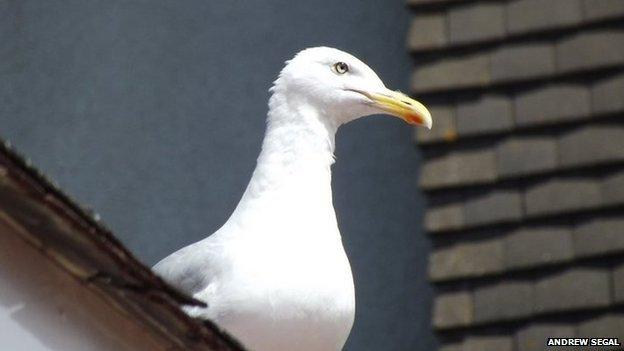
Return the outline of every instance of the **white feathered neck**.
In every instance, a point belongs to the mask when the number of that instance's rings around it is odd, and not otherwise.
[[[264,222],[268,219],[278,221],[286,226],[290,223],[300,229],[307,222],[316,227],[320,221],[336,226],[331,187],[331,166],[334,162],[335,135],[338,127],[331,116],[331,111],[319,110],[315,105],[306,100],[306,94],[298,95],[281,88],[279,78],[271,90],[265,136],[255,170],[247,188],[239,204],[230,219],[240,223],[257,223],[254,218]],[[337,230],[323,231],[315,229],[315,233],[337,233]],[[309,231],[300,231],[300,235]]]

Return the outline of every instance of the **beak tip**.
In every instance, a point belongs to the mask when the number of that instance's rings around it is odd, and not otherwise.
[[[433,129],[432,128],[433,122],[431,115],[428,113],[424,116],[423,120],[423,124],[421,124],[429,130]]]
[[[424,128],[425,127],[429,130],[433,129],[432,128],[432,119],[430,118],[426,118],[423,124]]]

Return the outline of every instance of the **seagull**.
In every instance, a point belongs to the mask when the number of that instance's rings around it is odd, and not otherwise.
[[[432,128],[432,117],[424,105],[400,92],[389,90],[369,66],[348,53],[330,47],[316,47],[303,50],[286,63],[270,90],[265,136],[253,175],[239,203],[225,224],[213,234],[202,240],[178,250],[155,265],[153,270],[169,283],[206,304],[206,306],[184,306],[185,312],[194,317],[213,321],[235,337],[250,351],[339,351],[344,346],[354,322],[355,308],[354,284],[350,265],[343,246],[332,201],[331,166],[334,162],[335,135],[339,126],[364,116],[383,113],[398,117],[410,124]]]

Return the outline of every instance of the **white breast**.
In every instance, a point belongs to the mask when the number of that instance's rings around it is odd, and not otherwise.
[[[254,351],[284,351],[289,350],[312,351],[337,351],[342,349],[353,324],[355,309],[354,287],[350,266],[341,244],[302,239],[302,236],[291,236],[273,240],[267,240],[267,235],[258,235],[256,240],[249,238],[227,242],[230,265],[205,289],[194,296],[209,303],[209,309],[193,309],[189,311],[192,315],[213,320],[237,337],[245,345],[251,345]]]

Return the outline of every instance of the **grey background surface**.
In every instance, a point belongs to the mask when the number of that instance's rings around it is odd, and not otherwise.
[[[0,136],[7,138],[80,202],[91,206],[141,260],[150,265],[171,252],[216,230],[227,218],[243,191],[252,172],[263,133],[268,89],[287,58],[305,47],[321,45],[334,46],[354,53],[376,70],[389,87],[406,89],[411,63],[404,46],[409,14],[403,1],[242,1],[164,1],[80,0],[68,1],[0,0]],[[428,242],[421,231],[423,201],[415,186],[419,155],[411,144],[411,128],[396,119],[376,116],[343,127],[337,138],[337,163],[334,167],[334,198],[345,246],[353,266],[357,293],[357,317],[347,350],[431,350],[435,342],[429,326],[431,292],[425,277]]]

